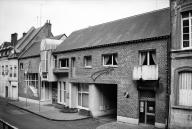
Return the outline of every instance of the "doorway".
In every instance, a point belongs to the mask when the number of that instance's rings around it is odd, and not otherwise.
[[[148,92],[144,91],[146,92],[140,92],[139,107],[139,122],[140,124],[144,124],[155,125],[155,93],[153,92]]]
[[[7,89],[5,89],[6,91],[5,94],[6,92],[5,96],[7,99],[8,95],[8,86],[4,87]]]
[[[57,102],[57,82],[52,82],[52,104],[56,104]]]

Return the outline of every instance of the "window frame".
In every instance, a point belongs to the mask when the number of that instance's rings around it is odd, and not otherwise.
[[[68,69],[69,67],[69,58],[62,58],[60,59],[59,60],[59,67],[62,69]],[[62,60],[66,60],[68,62],[65,62],[65,65],[67,66],[63,67],[62,68],[61,62]]]
[[[19,66],[20,68],[20,70],[24,70],[22,61]]]
[[[38,89],[39,84],[37,83],[39,83],[38,80],[38,74],[36,73],[27,73],[29,74],[25,75],[25,83],[27,87],[30,86],[34,87],[34,88]],[[29,84],[33,84],[34,81],[35,86]],[[32,76],[34,75],[34,80]]]
[[[102,65],[108,67],[118,67],[118,60],[117,62],[118,57],[118,53],[109,53],[107,54],[102,54]],[[106,65],[105,62],[105,56],[112,56],[112,64]],[[116,61],[117,65],[115,65],[113,64],[114,60],[114,55],[116,55]]]
[[[11,64],[10,67],[9,77],[14,77],[12,75],[13,69]]]
[[[184,66],[186,67],[181,67],[177,68],[174,72],[174,78],[173,83],[174,81],[174,87],[177,87],[175,88],[174,88],[173,93],[174,91],[174,95],[175,101],[174,99],[174,104],[173,108],[179,108],[192,109],[192,107],[191,106],[187,106],[179,105],[179,73],[184,72],[192,72],[192,67],[188,66]]]
[[[152,50],[140,50],[139,53],[139,65],[142,66],[151,66],[150,61],[150,52],[154,52],[155,54],[155,58],[154,62],[155,64],[153,65],[157,65],[157,64],[156,60],[157,62],[156,58],[157,60],[156,55],[156,50],[154,49],[150,49]],[[143,65],[141,62],[142,58],[142,53],[147,53],[147,65]]]
[[[17,77],[17,67],[18,66],[14,65],[13,73],[13,77]]]
[[[188,11],[181,13],[181,49],[185,50],[186,49],[192,49],[192,12]],[[188,20],[189,22],[189,47],[184,47],[183,44],[184,46],[183,41],[184,43],[183,37],[184,33],[183,32],[183,22],[184,20]],[[188,17],[183,18],[183,13],[188,13],[189,14]]]
[[[87,68],[92,68],[92,56],[90,55],[86,56],[84,56],[84,67]],[[88,63],[88,58],[90,58],[91,64],[89,66]]]
[[[88,101],[89,99],[89,85],[84,83],[79,83],[77,86],[77,104],[78,108],[85,109],[85,110],[89,110],[89,100],[88,103],[88,107],[84,107],[83,104],[83,94],[87,94],[88,96]],[[86,86],[88,87],[88,91],[84,91],[82,90],[83,88],[81,87]],[[79,106],[79,104],[79,93],[81,97],[81,101]],[[79,89],[80,89],[80,90],[79,91]]]

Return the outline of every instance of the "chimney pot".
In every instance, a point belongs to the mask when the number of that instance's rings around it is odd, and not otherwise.
[[[15,43],[16,45],[17,39],[18,34],[17,33],[13,33],[12,35],[11,33],[11,43],[14,47]]]

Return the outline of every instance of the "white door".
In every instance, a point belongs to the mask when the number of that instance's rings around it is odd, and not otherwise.
[[[13,99],[17,99],[18,95],[17,90],[17,86],[12,86],[12,95]]]

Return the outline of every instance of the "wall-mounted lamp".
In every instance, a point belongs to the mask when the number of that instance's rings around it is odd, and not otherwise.
[[[128,91],[126,92],[124,92],[124,96],[125,98],[129,98],[130,96]]]

